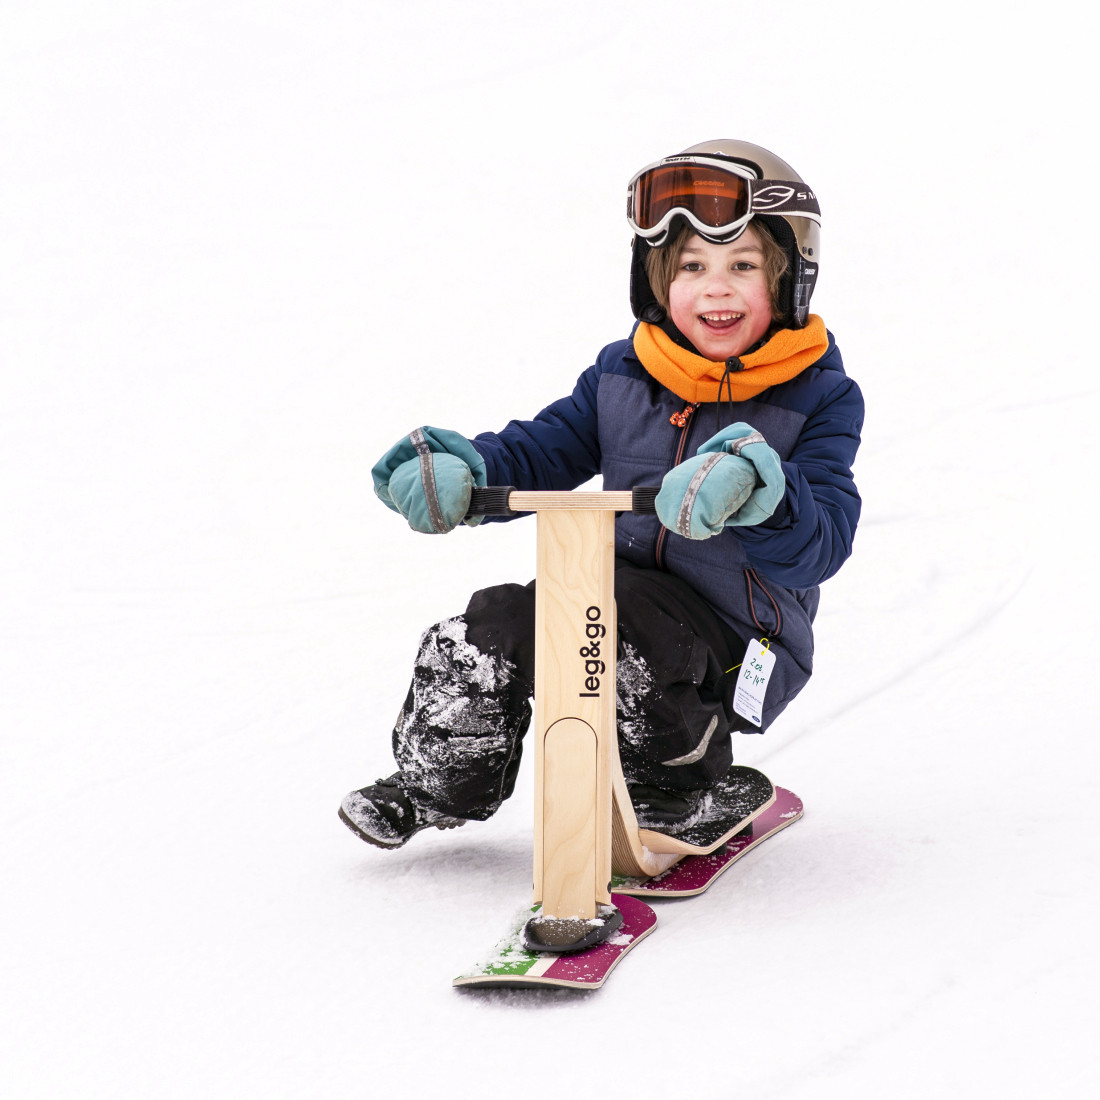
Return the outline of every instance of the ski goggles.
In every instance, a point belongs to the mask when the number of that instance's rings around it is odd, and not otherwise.
[[[731,161],[699,156],[668,157],[643,169],[628,184],[627,216],[633,232],[656,247],[663,244],[675,217],[681,216],[703,237],[717,244],[736,239],[755,214],[794,214],[820,222],[820,209],[814,194],[802,181],[757,179],[748,168]]]

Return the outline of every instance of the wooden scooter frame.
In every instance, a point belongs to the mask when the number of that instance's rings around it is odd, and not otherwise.
[[[536,590],[534,901],[546,918],[592,920],[600,907],[611,905],[611,873],[647,878],[661,873],[686,855],[706,854],[720,847],[726,836],[704,848],[638,826],[619,761],[616,731],[616,612],[614,596],[614,513],[633,510],[638,502],[632,492],[524,492],[512,490],[483,490],[507,494],[505,512],[536,512],[538,524]]]

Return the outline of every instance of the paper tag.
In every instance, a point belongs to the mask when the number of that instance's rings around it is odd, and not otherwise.
[[[766,642],[754,639],[749,644],[746,650],[735,687],[733,704],[735,712],[750,720],[754,724],[760,727],[765,694],[769,678],[775,662],[775,656],[771,652]]]

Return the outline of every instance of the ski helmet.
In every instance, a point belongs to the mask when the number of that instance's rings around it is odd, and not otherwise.
[[[659,325],[665,318],[665,311],[655,298],[646,273],[646,258],[651,248],[662,246],[685,223],[706,239],[721,244],[738,238],[753,218],[760,218],[787,256],[788,265],[779,285],[777,306],[787,327],[802,328],[806,323],[819,265],[820,210],[815,195],[785,161],[762,147],[744,141],[721,139],[701,143],[640,170],[628,184],[628,218],[634,233],[630,286],[631,308],[638,319]]]

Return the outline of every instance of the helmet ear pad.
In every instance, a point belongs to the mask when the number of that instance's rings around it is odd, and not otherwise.
[[[782,217],[758,214],[752,219],[762,223],[771,233],[787,258],[787,267],[780,279],[776,305],[784,326],[795,329],[805,327],[809,316],[809,304],[817,274],[817,264],[807,262],[801,254],[794,231],[787,220]]]
[[[794,311],[794,291],[799,257],[794,233],[787,222],[783,218],[757,214],[749,225],[759,221],[770,233],[782,250],[787,260],[787,266],[780,279],[776,297],[776,307],[785,327],[802,327],[793,325]]]
[[[632,246],[632,257],[630,277],[630,303],[634,316],[639,320],[650,324],[659,325],[666,319],[666,311],[657,301],[649,282],[645,262],[652,247],[642,238],[635,236]]]

